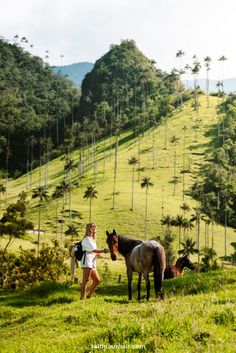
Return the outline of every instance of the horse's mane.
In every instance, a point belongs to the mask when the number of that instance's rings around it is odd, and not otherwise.
[[[118,251],[124,256],[125,256],[131,252],[135,246],[139,245],[140,244],[144,242],[141,240],[130,238],[128,238],[122,235],[118,235]]]

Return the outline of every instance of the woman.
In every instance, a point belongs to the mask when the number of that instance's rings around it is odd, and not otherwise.
[[[86,225],[86,233],[84,238],[82,241],[82,247],[85,252],[82,258],[81,262],[81,266],[83,270],[83,276],[81,288],[81,299],[90,298],[93,294],[97,286],[101,282],[96,268],[96,255],[103,253],[108,253],[110,249],[97,249],[96,240],[96,236],[97,228],[95,223],[90,223]],[[93,280],[89,293],[86,297],[86,290],[87,284],[90,278]]]

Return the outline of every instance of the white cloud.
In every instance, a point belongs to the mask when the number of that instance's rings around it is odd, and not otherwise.
[[[197,54],[200,60],[207,55],[211,56],[213,60],[212,67],[212,75],[217,78],[219,67],[217,59],[223,54],[230,59],[225,64],[225,77],[236,76],[235,64],[236,60],[236,51],[231,39],[235,32],[235,22],[236,4],[235,0],[186,0],[54,0],[8,0],[6,3],[0,0],[1,9],[0,18],[0,33],[10,39],[17,33],[21,36],[25,36],[34,44],[33,53],[44,57],[45,50],[49,50],[50,64],[60,64],[60,55],[64,54],[64,64],[81,61],[94,61],[107,51],[112,43],[119,43],[121,39],[127,38],[134,39],[141,50],[149,57],[156,60],[159,67],[168,71],[178,64],[174,56],[179,48],[187,52],[184,61],[190,63],[193,54]]]

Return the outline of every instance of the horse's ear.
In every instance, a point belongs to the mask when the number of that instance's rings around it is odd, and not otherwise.
[[[106,235],[109,236],[109,233],[106,229]]]
[[[116,232],[114,228],[113,231],[113,235],[116,235]]]

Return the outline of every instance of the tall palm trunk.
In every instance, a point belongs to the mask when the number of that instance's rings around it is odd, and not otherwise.
[[[133,164],[132,177],[132,204],[131,209],[133,212],[134,208],[134,177],[135,169]]]
[[[30,165],[30,190],[32,190],[32,177],[34,165],[33,160],[33,149],[34,141],[32,136],[31,141],[31,153],[30,160],[31,158]]]
[[[39,257],[40,242],[40,236],[41,220],[41,206],[42,206],[40,202],[38,212],[38,232],[37,247],[37,254]]]
[[[177,182],[176,175],[176,144],[174,141],[174,197],[176,194],[176,180]]]
[[[153,169],[155,169],[156,165],[156,145],[155,141],[156,143],[155,138],[155,128],[153,128]]]
[[[181,236],[181,226],[179,225],[178,229],[179,227],[179,242],[178,247],[180,251]]]
[[[27,156],[26,169],[26,189],[28,189],[29,183],[29,168],[30,170],[29,163],[30,165],[29,158],[29,154],[30,144],[29,139],[27,139],[26,144],[27,144],[26,149]]]
[[[224,229],[224,244],[225,242],[224,246],[225,250],[224,248],[225,252],[225,258],[227,255],[227,206],[226,206],[225,210],[225,214]]]
[[[141,152],[140,145],[141,138],[140,135],[140,131],[138,134],[138,181],[140,181],[140,156]]]
[[[56,239],[58,242],[58,199],[56,199]]]
[[[5,182],[6,186],[5,199],[5,203],[7,202],[8,192],[8,178],[9,166],[10,150],[10,143],[9,132],[8,135],[7,141],[6,154],[6,184]]]
[[[146,187],[146,195],[145,210],[145,242],[147,238],[147,211],[148,213],[147,202],[148,190]]]
[[[197,232],[196,237],[197,239],[196,240],[198,252],[198,265],[200,262],[200,221],[198,218],[196,221],[196,234]]]
[[[114,175],[113,192],[113,198],[112,209],[115,209],[115,201],[116,185],[117,174],[118,158],[118,135],[116,135],[116,139],[115,156],[115,160],[114,171]]]
[[[89,205],[89,222],[91,222],[91,211],[92,203],[92,199],[90,196]]]
[[[105,177],[106,165],[106,143],[104,139],[103,154],[103,174]]]

